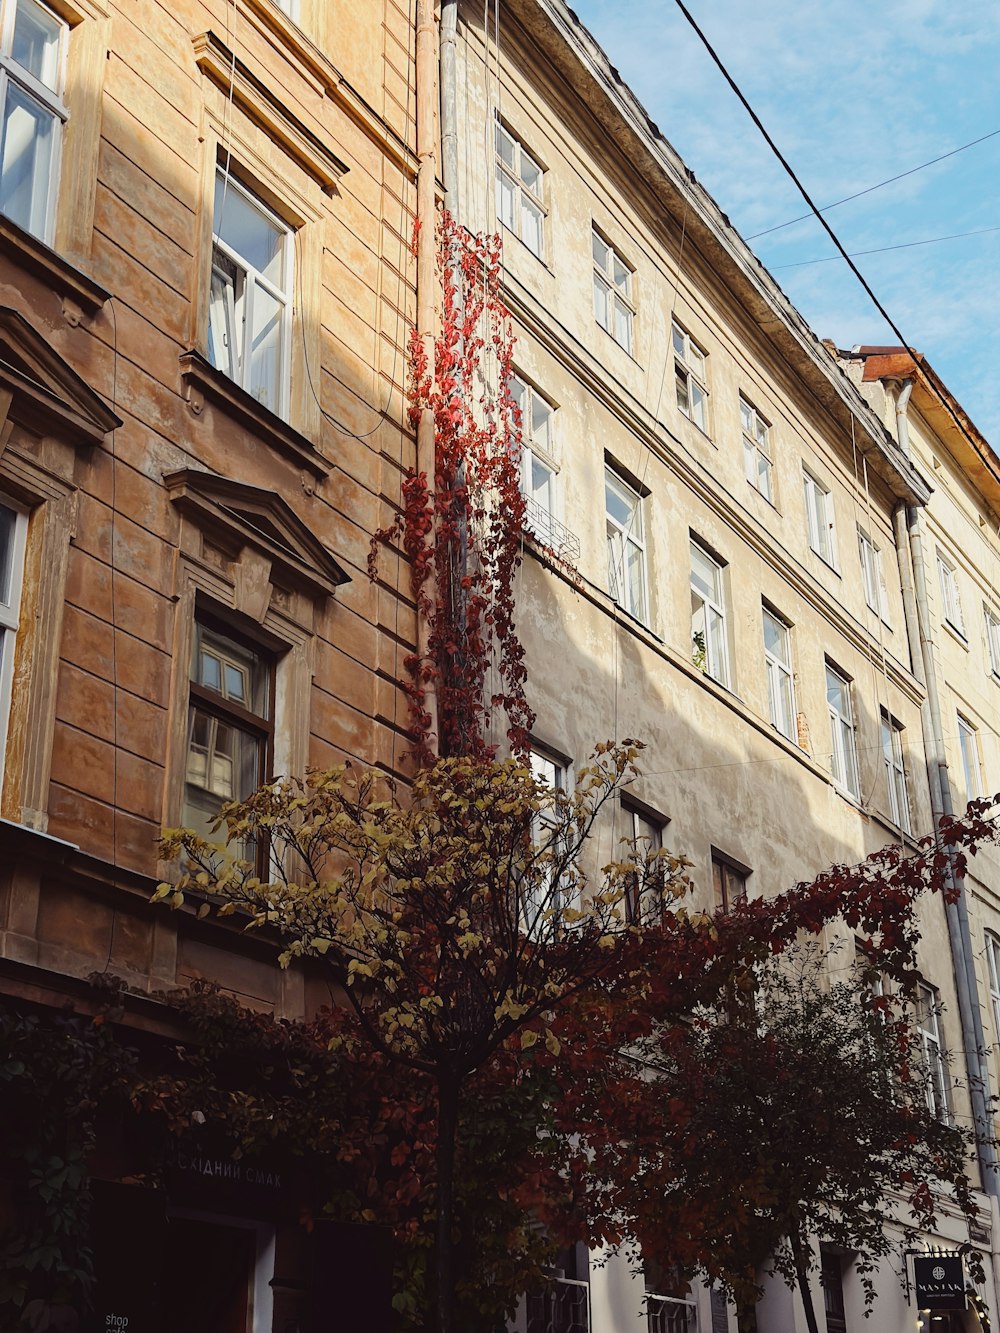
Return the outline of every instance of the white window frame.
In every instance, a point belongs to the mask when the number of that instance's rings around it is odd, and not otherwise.
[[[522,242],[531,253],[544,262],[545,253],[547,210],[545,204],[545,183],[546,169],[533,153],[529,152],[518,137],[497,116],[495,123],[496,216],[499,222]],[[524,222],[525,210],[533,211],[538,216],[538,244],[537,249]],[[522,163],[525,159],[538,172],[539,190],[535,191],[524,179]],[[502,207],[503,189],[506,182],[514,203],[514,216],[506,218]],[[501,135],[511,145],[512,166],[504,162],[501,150]]]
[[[552,931],[555,918],[566,904],[553,866],[551,880],[543,900],[522,901],[520,927],[524,933],[534,938],[543,937]],[[548,750],[533,744],[529,748],[529,768],[536,781],[554,789],[569,790],[569,767]],[[541,847],[550,837],[555,824],[540,810],[533,818],[532,836],[536,847]],[[554,915],[550,920],[543,920],[540,914],[551,909]],[[554,855],[559,856],[559,847],[554,842],[551,849]]]
[[[551,520],[557,517],[557,484],[558,468],[553,460],[552,445],[556,410],[553,404],[529,382],[515,371],[510,376],[510,392],[521,413],[521,490],[526,502],[525,526],[544,542],[552,541]],[[538,498],[533,478],[536,467],[547,474],[544,502]],[[538,409],[545,415],[546,439],[542,443],[536,438],[534,424]]]
[[[917,982],[914,1000],[915,1015],[926,1077],[926,1094],[928,1109],[937,1119],[946,1123],[950,1122],[947,1069],[945,1064],[939,1019],[940,1004],[936,990],[923,982]]]
[[[959,751],[961,756],[967,801],[980,798],[984,794],[978,734],[977,728],[960,713],[956,713]]]
[[[987,656],[990,672],[995,678],[1000,679],[1000,617],[988,606],[984,606],[985,630],[987,650]]]
[[[741,394],[739,398],[740,414],[744,453],[744,469],[747,482],[770,503],[774,505],[773,466],[770,441],[770,424],[750,401]]]
[[[869,608],[879,616],[885,624],[889,624],[887,587],[885,581],[883,555],[882,550],[865,530],[858,526],[858,536],[859,552],[866,602]]]
[[[852,681],[827,660],[825,664],[828,712],[830,725],[831,752],[830,763],[831,773],[837,786],[856,800],[860,800],[860,784],[857,746],[852,697]],[[838,706],[831,701],[831,681],[836,682],[836,687],[842,687],[841,696],[846,702],[846,709]]]
[[[5,595],[0,583],[0,787],[2,785],[12,699],[13,672],[17,635],[19,628],[27,529],[27,514],[23,508],[0,493],[0,508],[13,515],[13,522],[9,555],[9,581]]]
[[[673,320],[671,333],[674,361],[677,406],[681,413],[707,434],[708,430],[708,416],[707,355],[681,325]]]
[[[809,545],[813,551],[833,569],[837,569],[837,551],[834,508],[832,491],[821,482],[807,467],[803,464],[803,481]]]
[[[797,741],[797,715],[791,641],[791,625],[765,603],[761,606],[764,632],[764,655],[768,694],[769,714],[771,723],[778,732],[793,742]],[[778,637],[784,648],[784,657],[768,647],[766,631],[768,620],[779,630]],[[787,719],[782,718],[782,711],[787,711]],[[780,706],[781,700],[785,700],[785,710]]]
[[[636,309],[632,292],[634,271],[596,226],[592,228],[592,244],[595,320],[629,355],[633,355],[634,337],[634,324]],[[603,291],[606,319],[602,319],[598,304],[598,290]],[[605,252],[603,262],[599,261],[596,250],[598,244]],[[616,263],[624,276],[620,282],[616,280]],[[619,316],[623,322],[624,334],[620,337]]]
[[[903,743],[904,727],[883,708],[880,715],[882,749],[890,816],[893,823],[907,833],[911,832],[911,821]]]
[[[643,506],[643,497],[612,467],[606,466],[605,473],[609,592],[615,603],[643,624],[648,624],[648,595]],[[608,503],[608,491],[615,492],[619,500],[629,507],[630,515],[628,523],[624,525],[611,513]],[[633,595],[632,582],[628,577],[632,552],[638,563],[640,572],[638,593]]]
[[[295,22],[299,22],[299,12],[300,0],[273,0],[277,7],[279,9]]]
[[[690,584],[692,608],[692,650],[693,660],[707,676],[726,688],[730,687],[727,614],[724,582],[726,565],[709,552],[702,543],[692,536],[690,540],[691,567]],[[712,569],[712,586],[709,592],[695,583],[695,561],[697,555],[706,561]],[[704,613],[704,647],[695,642],[694,621],[700,610]],[[700,654],[703,660],[698,660]]]
[[[238,195],[283,235],[284,247],[280,286],[267,278],[236,250],[222,239],[216,230],[218,221],[213,214],[212,263],[208,299],[210,348],[213,339],[223,340],[230,350],[228,369],[218,352],[210,357],[214,365],[250,394],[254,359],[246,354],[246,334],[253,326],[254,293],[259,288],[283,307],[279,344],[280,363],[276,404],[261,403],[280,417],[286,418],[289,410],[293,309],[294,234],[291,227],[256,195],[219,166],[214,181],[223,181],[223,213],[227,194],[231,192]],[[232,281],[223,264],[234,266],[237,275]],[[221,288],[216,285],[217,276],[222,280]]]
[[[938,549],[936,556],[944,622],[962,639],[966,640],[966,634],[955,565]]]
[[[54,20],[59,29],[59,49],[57,53],[53,87],[46,84],[13,59],[12,51],[15,21],[19,0],[4,0],[0,0],[0,136],[5,122],[8,97],[12,88],[35,104],[48,117],[52,141],[44,198],[34,200],[32,211],[38,213],[24,229],[50,245],[54,234],[63,131],[69,115],[64,99],[69,24],[49,6],[38,0],[20,0],[26,8],[35,7]],[[0,140],[0,171],[2,171],[2,140]]]

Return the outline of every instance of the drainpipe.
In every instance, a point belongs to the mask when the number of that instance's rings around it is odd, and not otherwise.
[[[440,65],[441,136],[442,142],[442,177],[449,210],[457,220],[460,216],[460,203],[458,195],[459,168],[458,157],[457,68],[457,34],[458,0],[442,0],[440,35],[441,48]]]
[[[416,143],[418,160],[416,214],[418,225],[416,288],[416,327],[430,365],[433,369],[436,326],[436,183],[437,161],[437,93],[438,89],[437,42],[433,0],[416,0]],[[417,423],[416,472],[426,478],[430,501],[433,505],[436,465],[434,411],[425,406]],[[433,679],[425,683],[425,708],[430,716],[429,745],[433,754],[438,753],[438,723],[437,694]],[[417,612],[417,653],[425,663],[429,655],[429,627],[424,616]]]
[[[903,569],[912,562],[912,606],[906,614],[906,591],[904,586],[904,610],[911,657],[927,692],[921,712],[934,825],[954,811],[946,754],[929,607],[921,514],[914,505],[896,511],[897,552],[904,584],[909,580]],[[963,884],[954,875],[951,855],[947,856],[947,887],[957,893],[957,901],[945,907],[963,1038],[965,1062],[977,1142],[977,1155],[982,1186],[986,1193],[1000,1200],[1000,1186],[988,1099],[989,1077],[986,1062],[986,1047],[975,971],[967,900]],[[904,381],[896,400],[897,440],[904,455],[910,457],[907,410],[914,380]]]

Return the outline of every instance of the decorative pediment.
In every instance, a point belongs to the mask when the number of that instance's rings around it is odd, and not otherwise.
[[[349,581],[349,576],[315,535],[297,516],[285,500],[274,492],[237,482],[217,474],[195,469],[184,469],[165,475],[163,480],[175,505],[224,546],[241,548],[249,545],[266,558],[282,582],[317,596],[331,596],[338,586]]]
[[[11,396],[6,416],[36,433],[58,433],[72,443],[97,444],[111,431],[122,424],[121,420],[18,311],[0,305],[0,394]]]

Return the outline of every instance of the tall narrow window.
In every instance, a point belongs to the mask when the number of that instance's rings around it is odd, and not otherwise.
[[[833,498],[831,492],[807,469],[803,469],[803,478],[809,545],[831,568],[836,566],[836,546],[834,524]]]
[[[770,721],[780,733],[790,740],[796,740],[796,716],[791,655],[791,633],[789,625],[765,606],[763,612],[764,653],[768,692]]]
[[[516,375],[510,375],[510,390],[521,414],[522,454],[521,465],[521,489],[526,501],[526,524],[543,542],[551,542],[553,517],[555,512],[555,482],[556,472],[552,462],[553,407],[539,392]]]
[[[859,553],[867,605],[885,621],[888,621],[888,601],[885,581],[882,551],[865,531],[859,527],[858,531]]]
[[[985,627],[989,668],[993,675],[1000,678],[1000,617],[988,607],[984,608],[985,616]]]
[[[846,1333],[847,1328],[843,1284],[843,1259],[839,1254],[823,1249],[821,1253],[821,1280],[823,1291],[826,1333]]]
[[[937,992],[931,987],[921,982],[916,985],[915,1002],[915,1014],[923,1061],[926,1086],[927,1105],[932,1114],[940,1120],[947,1121],[949,1117],[947,1074],[939,1021],[940,1007]]]
[[[641,862],[648,853],[660,850],[663,845],[664,821],[657,818],[623,800],[622,811],[624,825],[623,836],[635,844],[637,861]],[[625,913],[627,921],[631,924],[644,924],[658,921],[662,913],[663,903],[663,885],[662,876],[652,876],[653,883],[640,884],[638,877],[634,877],[626,884]]]
[[[0,501],[0,780],[2,780],[12,688],[15,642],[19,624],[22,581],[27,520],[24,514],[7,503]]]
[[[937,564],[944,619],[948,626],[965,639],[965,631],[956,572],[955,568],[939,550],[937,556]]]
[[[737,902],[744,901],[747,896],[748,872],[717,852],[713,852],[712,859],[713,889],[716,910],[727,913],[732,911]]]
[[[544,172],[542,168],[507,128],[497,121],[495,126],[497,215],[502,224],[511,231],[540,259],[543,255],[545,207],[543,193]]]
[[[647,622],[646,564],[642,497],[611,469],[606,469],[606,518],[609,570],[609,591],[614,600],[642,623]]]
[[[772,463],[768,424],[755,408],[741,396],[740,401],[740,412],[744,454],[745,475],[749,483],[773,504]]]
[[[529,892],[522,895],[520,906],[520,925],[525,934],[536,936],[547,934],[548,920],[545,914],[550,910],[557,912],[561,906],[557,865],[552,865],[545,881],[532,881]],[[529,756],[531,773],[537,783],[554,790],[566,787],[566,771],[562,764],[542,751],[531,749]],[[557,859],[560,851],[555,838],[556,823],[548,811],[540,811],[534,816],[532,836],[537,849],[548,849]]]
[[[889,811],[892,821],[907,833],[911,830],[910,816],[903,748],[903,727],[884,710],[881,711],[881,732],[884,770],[886,777]]]
[[[708,396],[705,353],[676,322],[672,326],[672,343],[673,347],[677,406],[681,412],[696,424],[703,431],[707,432],[707,400]]]
[[[831,772],[836,782],[858,800],[860,796],[856,742],[851,695],[851,682],[828,663],[826,667],[826,681],[831,744]]]
[[[61,133],[68,114],[62,100],[68,25],[47,6],[32,0],[0,0],[0,197],[0,211],[40,239],[50,242],[53,231]]]
[[[691,614],[692,658],[696,666],[722,685],[729,686],[729,673],[724,590],[724,567],[704,550],[696,541],[690,543],[691,565]]]
[[[594,301],[596,321],[628,352],[633,353],[633,325],[635,309],[632,294],[632,271],[622,260],[611,245],[594,229],[592,234]]]
[[[273,674],[270,661],[256,650],[201,621],[196,625],[191,672],[185,800],[182,823],[211,838],[211,825],[224,803],[247,798],[267,779],[273,731]]]
[[[986,933],[986,951],[988,967],[990,996],[994,1030],[994,1044],[1000,1044],[1000,938],[991,933]]]
[[[293,244],[288,228],[234,179],[220,170],[216,177],[211,285],[209,307],[209,360],[266,407],[282,416],[288,405],[292,298]]]
[[[963,770],[966,799],[971,800],[977,799],[983,795],[983,790],[977,729],[959,713],[957,719],[958,738]]]

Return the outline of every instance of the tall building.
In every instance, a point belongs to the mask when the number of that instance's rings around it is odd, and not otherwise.
[[[365,572],[369,541],[413,456],[400,400],[415,279],[410,251],[416,174],[413,14],[393,0],[175,0],[2,0],[0,7],[0,602],[0,990],[27,1010],[90,1003],[83,978],[95,971],[123,976],[135,993],[124,1002],[127,1029],[171,1032],[163,1005],[142,997],[207,977],[248,1002],[294,1018],[319,1004],[301,969],[279,970],[270,951],[229,930],[151,907],[160,827],[207,823],[224,800],[250,793],[265,777],[349,758],[394,768],[404,747],[405,707],[394,683],[414,634],[411,604],[397,597],[390,568],[376,586]],[[131,1299],[153,1304],[170,1327],[181,1327],[223,1253],[252,1275],[248,1331],[287,1326],[270,1279],[300,1261],[274,1249],[275,1227],[291,1206],[271,1180],[250,1189],[233,1163],[207,1163],[172,1190],[173,1223],[159,1253],[142,1191],[122,1189],[98,1266],[109,1316],[126,1319]],[[159,1281],[183,1255],[185,1282]]]
[[[496,12],[458,3],[456,75],[443,66],[443,135],[458,137],[457,163],[446,179],[448,203],[471,231],[502,229],[504,289],[518,337],[515,385],[525,421],[523,484],[528,501],[527,557],[521,574],[519,628],[526,645],[537,771],[565,785],[596,743],[612,735],[644,739],[643,776],[602,830],[599,853],[607,858],[617,839],[639,833],[692,858],[699,905],[726,906],[743,895],[773,895],[836,862],[855,862],[889,841],[908,847],[940,813],[940,768],[929,781],[928,686],[911,612],[913,575],[909,539],[898,562],[899,514],[942,534],[934,587],[956,602],[969,557],[991,570],[995,455],[982,440],[975,458],[958,422],[938,408],[931,420],[950,440],[946,462],[897,438],[890,409],[860,384],[861,372],[819,341],[630,92],[607,57],[563,0],[513,0]],[[922,910],[917,1001],[938,1114],[969,1118],[979,1069],[974,1018],[990,1044],[998,1034],[982,1000],[990,994],[992,884],[998,884],[993,856],[984,858],[971,929],[934,902]],[[555,1279],[567,1309],[597,1333],[632,1327],[645,1309],[651,1327],[727,1330],[736,1322],[716,1293],[651,1291],[622,1263],[585,1263],[578,1255]],[[993,762],[989,660],[966,685],[957,610],[936,607],[948,642],[939,651],[947,687],[947,749],[961,801],[988,785],[981,765]],[[851,1255],[819,1254],[828,1331],[862,1327],[863,1295]],[[951,1249],[969,1240],[983,1255],[989,1279],[981,1296],[994,1314],[995,1201],[982,1189],[976,1235],[953,1229],[921,1243]],[[887,1268],[877,1274],[876,1322],[886,1329],[918,1326],[913,1290]],[[805,1329],[800,1302],[781,1282],[770,1281],[758,1313],[762,1329]],[[984,654],[998,611],[982,571],[969,618]],[[971,558],[952,509],[982,525]],[[943,1313],[933,1328],[972,1328],[976,1316]],[[535,1333],[540,1315],[529,1303],[520,1325]],[[936,495],[950,466],[951,510]],[[956,1068],[945,1070],[940,1051],[956,1051]]]

